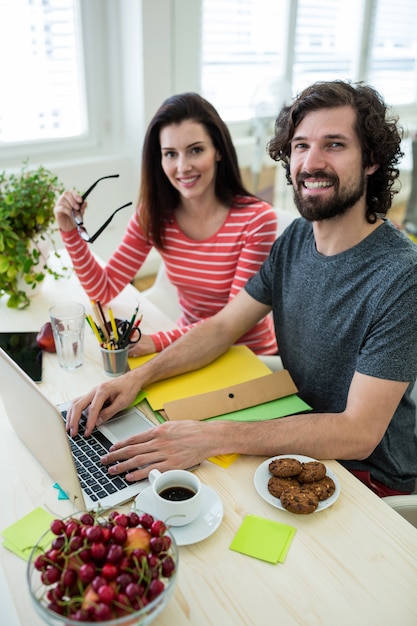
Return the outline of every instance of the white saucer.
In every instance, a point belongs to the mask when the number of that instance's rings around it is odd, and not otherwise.
[[[176,541],[177,545],[181,546],[193,544],[203,540],[207,538],[217,530],[223,518],[223,505],[221,499],[215,491],[203,483],[201,496],[202,502],[202,509],[198,518],[194,521],[184,526],[170,526],[170,530]],[[135,499],[135,504],[136,508],[153,515],[153,500],[151,486],[141,492]]]

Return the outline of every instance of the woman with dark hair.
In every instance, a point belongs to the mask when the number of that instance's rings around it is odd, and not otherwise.
[[[87,243],[82,238],[73,217],[83,214],[87,205],[76,191],[66,191],[57,202],[55,213],[62,237],[80,281],[89,297],[106,303],[116,296],[135,276],[153,247],[158,250],[165,264],[168,277],[177,289],[182,312],[176,330],[145,336],[132,349],[132,354],[146,354],[160,351],[184,334],[193,326],[217,313],[244,287],[249,277],[256,273],[267,256],[276,236],[276,213],[269,204],[251,195],[242,184],[236,152],[228,128],[212,105],[197,93],[186,93],[169,97],[160,107],[149,124],[143,145],[141,185],[137,210],[129,222],[122,241],[104,268],[94,258]],[[275,354],[277,347],[271,318],[267,316],[238,340],[260,354]]]

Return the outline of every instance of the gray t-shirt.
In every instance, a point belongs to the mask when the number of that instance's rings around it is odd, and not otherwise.
[[[317,412],[340,412],[345,409],[349,387],[355,371],[371,376],[391,380],[412,382],[400,403],[381,442],[366,460],[340,461],[347,468],[370,471],[373,478],[396,490],[413,491],[417,474],[417,439],[415,435],[416,408],[409,395],[417,376],[417,247],[388,220],[357,245],[347,251],[331,256],[320,255],[316,250],[312,225],[302,218],[294,221],[274,244],[269,257],[258,272],[246,285],[247,292],[258,301],[272,306],[279,351],[284,367],[289,370],[302,398]]]

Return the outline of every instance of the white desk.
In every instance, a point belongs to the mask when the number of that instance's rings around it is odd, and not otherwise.
[[[227,470],[206,461],[197,471],[202,481],[215,489],[222,499],[225,509],[224,519],[218,531],[203,542],[180,548],[180,562],[177,586],[172,601],[155,622],[155,626],[255,626],[275,623],[286,626],[417,626],[417,530],[334,461],[327,462],[341,482],[341,496],[331,508],[310,516],[295,516],[272,507],[258,496],[253,484],[254,471],[265,458],[240,456]],[[0,427],[1,491],[0,530],[41,504],[57,515],[68,515],[68,502],[58,501],[49,478],[12,431],[3,408],[0,403]],[[272,565],[229,550],[230,543],[246,514],[255,514],[295,526],[297,531],[284,564]],[[77,371],[68,373],[58,367],[55,355],[46,355],[42,389],[55,403],[79,395],[104,378],[95,338],[87,333],[85,365]],[[48,282],[27,311],[11,312],[0,299],[0,326],[6,330],[37,330],[48,317],[48,307],[52,302],[68,299],[88,302],[76,282]],[[5,595],[10,594],[15,610],[15,617],[22,626],[42,626],[30,604],[25,581],[25,563],[0,545],[0,564],[6,583]],[[136,303],[137,292],[129,287],[112,305],[115,315],[128,314]],[[143,329],[162,328],[164,316],[141,299],[144,314]],[[9,626],[6,610],[0,599],[0,623]]]

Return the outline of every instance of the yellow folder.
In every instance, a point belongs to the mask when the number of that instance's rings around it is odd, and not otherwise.
[[[145,388],[136,401],[146,398],[154,411],[158,411],[163,409],[166,403],[217,390],[261,377],[271,373],[270,369],[246,346],[233,346],[223,355],[208,365],[193,371],[151,384]],[[129,358],[130,370],[138,367],[157,355],[148,355],[144,357],[135,357]]]

